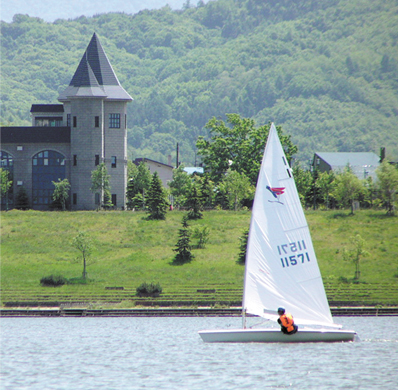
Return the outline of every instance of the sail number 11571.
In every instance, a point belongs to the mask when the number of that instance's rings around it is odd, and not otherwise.
[[[306,261],[310,261],[305,242],[304,240],[300,240],[302,241],[292,242],[288,244],[278,245],[277,248],[278,252],[281,257],[280,260],[283,268],[296,265],[302,263]]]

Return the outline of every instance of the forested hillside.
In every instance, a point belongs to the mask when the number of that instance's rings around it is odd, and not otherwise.
[[[29,111],[32,103],[56,103],[59,92],[68,85],[93,33],[97,33],[122,85],[135,100],[128,107],[128,126],[130,157],[146,157],[165,162],[170,153],[174,158],[177,141],[180,148],[180,160],[187,165],[194,164],[197,136],[206,134],[204,126],[212,116],[224,118],[226,113],[235,113],[254,119],[259,126],[274,120],[299,148],[297,158],[306,164],[315,151],[372,151],[379,154],[379,148],[385,145],[389,159],[398,160],[398,7],[396,0],[300,0],[217,0],[191,6],[189,0],[182,11],[174,11],[167,7],[157,10],[140,12],[134,15],[112,13],[50,23],[24,15],[16,15],[12,23],[1,23],[1,124],[6,125],[30,125]]]

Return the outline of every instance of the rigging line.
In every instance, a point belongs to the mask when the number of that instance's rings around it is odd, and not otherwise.
[[[254,327],[262,324],[268,321],[270,321],[270,319],[265,319],[265,320],[259,323],[253,325],[248,328],[250,329],[254,328]]]

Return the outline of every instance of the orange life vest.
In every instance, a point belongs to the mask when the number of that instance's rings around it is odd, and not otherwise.
[[[293,317],[290,313],[286,313],[281,316],[280,315],[281,325],[286,328],[289,333],[293,331],[294,329],[294,322]]]

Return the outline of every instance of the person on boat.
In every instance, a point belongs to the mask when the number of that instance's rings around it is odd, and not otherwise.
[[[296,333],[298,329],[298,326],[294,324],[293,316],[289,313],[285,313],[285,309],[281,306],[278,310],[279,319],[277,321],[281,326],[281,331],[285,334],[291,335]]]

